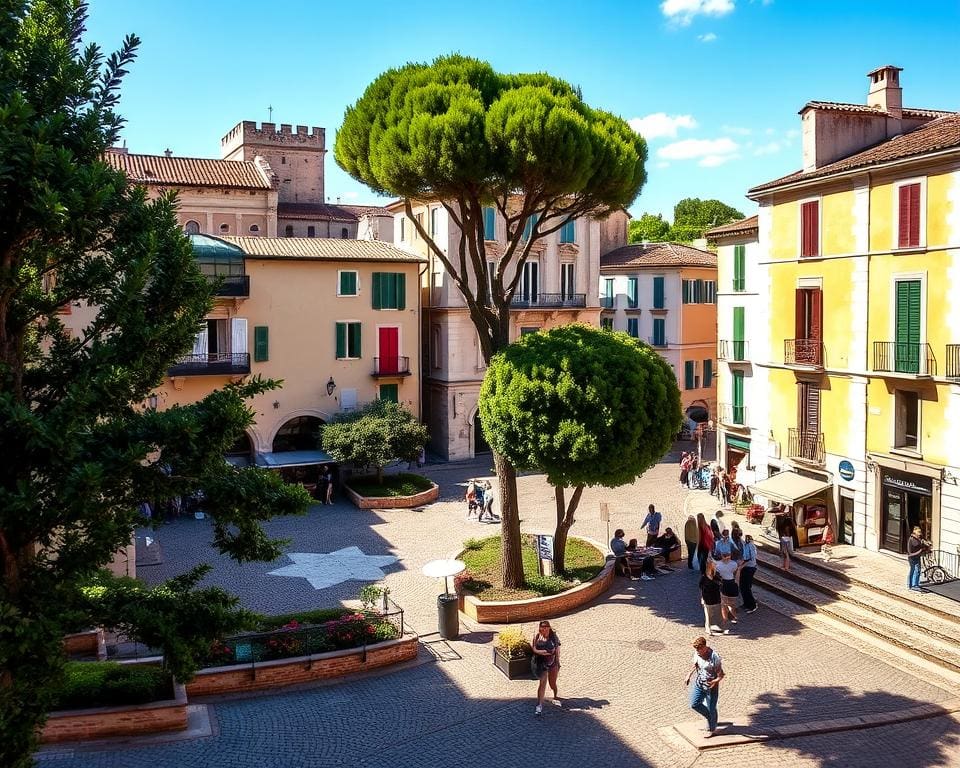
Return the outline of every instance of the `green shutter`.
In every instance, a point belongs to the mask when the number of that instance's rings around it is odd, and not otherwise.
[[[269,360],[268,345],[268,326],[254,326],[254,362],[265,362]]]
[[[379,387],[379,398],[380,400],[398,403],[399,395],[398,388],[399,384],[381,384]]]
[[[484,207],[484,234],[485,240],[491,241],[495,240],[495,210],[491,207]]]
[[[694,388],[695,365],[694,361],[689,360],[684,363],[685,379],[685,389],[690,390]]]
[[[745,245],[738,245],[734,247],[734,280],[733,291],[741,291],[745,290]]]
[[[382,291],[382,273],[374,272],[372,276],[372,286],[371,290],[372,298],[372,308],[378,310],[382,308],[381,289]]]
[[[659,318],[655,318],[653,323],[654,337],[654,346],[665,346],[665,320]]]
[[[732,375],[733,423],[740,424],[744,424],[743,386],[744,380],[744,373],[740,370],[733,370]]]
[[[348,338],[348,347],[349,357],[354,358],[358,358],[362,357],[361,350],[361,326],[360,322],[350,323]]]
[[[920,368],[921,285],[920,280],[904,280],[896,282],[896,332],[895,368],[896,372],[918,373]]]
[[[686,304],[690,303],[690,281],[685,279],[682,282],[682,303]]]
[[[347,327],[345,323],[338,323],[336,325],[336,359],[344,359],[347,355]]]
[[[705,359],[703,362],[703,388],[710,388],[712,381],[712,359]]]
[[[733,348],[734,360],[743,360],[745,351],[744,337],[745,333],[745,307],[733,307]]]
[[[653,286],[654,291],[653,304],[653,308],[660,309],[664,308],[664,277],[658,276],[654,277]]]
[[[357,273],[354,271],[342,271],[340,274],[341,278],[340,285],[340,294],[344,296],[353,296],[357,295]]]
[[[397,287],[397,310],[405,310],[405,274],[401,273],[397,273],[396,277]]]

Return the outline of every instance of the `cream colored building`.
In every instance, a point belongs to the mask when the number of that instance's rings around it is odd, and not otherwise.
[[[479,391],[486,369],[477,334],[463,297],[436,255],[429,255],[426,246],[405,214],[402,201],[387,207],[394,215],[394,242],[401,248],[428,258],[421,284],[423,295],[422,330],[424,341],[422,418],[431,430],[431,450],[448,460],[464,459],[489,450],[483,435],[477,408]],[[573,322],[599,325],[600,306],[596,292],[602,246],[615,247],[626,243],[628,214],[622,210],[603,220],[581,218],[535,243],[514,296],[511,315],[510,340],[515,340],[524,334]],[[455,254],[459,248],[460,230],[439,203],[415,204],[412,211],[446,254]],[[490,207],[485,215],[485,251],[494,265],[506,246],[506,221]],[[508,282],[516,275],[508,270],[503,279]]]

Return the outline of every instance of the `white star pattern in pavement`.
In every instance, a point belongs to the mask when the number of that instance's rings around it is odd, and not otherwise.
[[[385,577],[382,568],[397,562],[398,557],[387,555],[366,555],[357,546],[351,546],[327,554],[319,553],[288,553],[287,555],[294,563],[270,572],[268,575],[307,579],[315,589],[323,589],[349,580],[376,581]]]

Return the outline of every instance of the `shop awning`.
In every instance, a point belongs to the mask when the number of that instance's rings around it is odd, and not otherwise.
[[[260,467],[275,468],[316,465],[323,464],[335,464],[334,459],[326,452],[319,450],[301,450],[293,451],[266,453],[257,453],[256,465]]]
[[[752,493],[768,499],[790,505],[815,495],[831,487],[829,483],[808,478],[791,471],[784,471],[753,484],[749,488]]]
[[[249,467],[251,463],[249,456],[233,455],[228,455],[224,457],[227,463],[237,468],[244,468]]]

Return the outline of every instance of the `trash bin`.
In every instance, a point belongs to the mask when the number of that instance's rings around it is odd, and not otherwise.
[[[458,599],[455,594],[442,594],[437,597],[438,609],[439,633],[442,639],[450,640],[459,638],[459,628]]]

